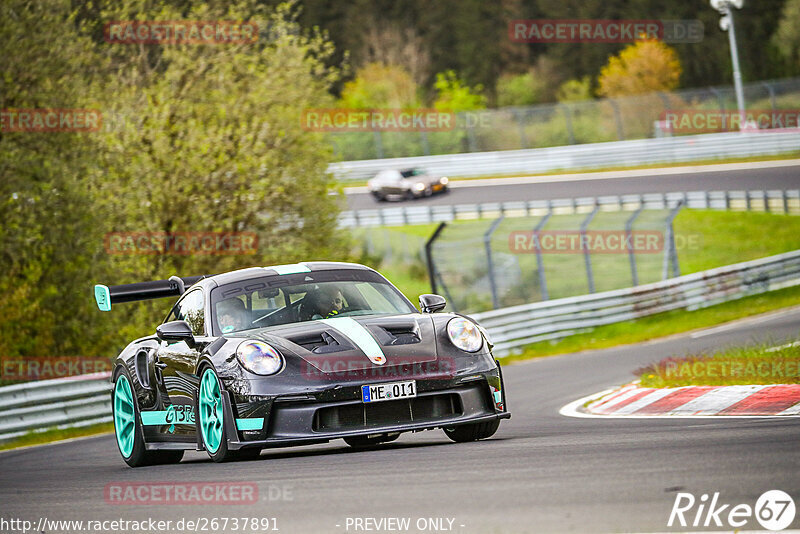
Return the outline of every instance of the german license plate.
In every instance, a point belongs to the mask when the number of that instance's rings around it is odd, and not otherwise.
[[[416,386],[415,381],[410,381],[397,382],[367,385],[362,385],[362,401],[366,403],[416,397]]]

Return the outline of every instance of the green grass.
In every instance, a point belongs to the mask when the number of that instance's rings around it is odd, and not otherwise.
[[[697,250],[678,251],[682,273],[698,272],[712,268],[755,259],[800,249],[800,217],[756,212],[732,212],[705,210],[683,210],[675,220],[676,235],[699,234],[700,246]]]
[[[800,286],[755,295],[693,311],[678,310],[654,315],[633,321],[627,321],[599,327],[587,332],[552,341],[539,342],[528,346],[521,354],[513,355],[503,359],[503,363],[559,354],[601,349],[642,342],[712,326],[754,315],[800,304]]]
[[[641,386],[657,388],[678,387],[692,385],[707,385],[711,386],[740,385],[800,384],[800,346],[790,342],[777,345],[769,343],[752,346],[740,346],[710,353],[689,354],[683,357],[665,359],[637,371]]]
[[[794,151],[776,155],[754,156],[730,158],[709,159],[669,163],[657,163],[629,166],[615,166],[587,169],[557,169],[540,173],[520,173],[485,175],[472,177],[450,176],[450,180],[457,181],[480,179],[499,179],[523,176],[545,176],[565,174],[576,174],[647,169],[682,167],[688,166],[709,165],[728,163],[739,163],[788,160],[800,157],[800,151]],[[367,180],[361,180],[350,182],[340,182],[341,187],[363,187],[367,185]]]
[[[101,423],[99,424],[82,427],[62,429],[53,428],[40,432],[30,432],[13,440],[0,444],[0,450],[5,450],[53,442],[72,438],[88,436],[113,432],[113,423]]]

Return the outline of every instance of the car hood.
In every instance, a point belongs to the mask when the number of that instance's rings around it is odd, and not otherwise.
[[[403,314],[360,317],[338,317],[270,327],[259,330],[254,337],[263,339],[286,354],[292,354],[301,360],[301,367],[323,373],[368,371],[372,369],[415,366],[438,361],[436,334],[432,318],[423,314]]]

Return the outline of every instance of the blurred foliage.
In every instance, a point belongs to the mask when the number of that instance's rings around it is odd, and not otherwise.
[[[340,100],[340,107],[351,109],[391,108],[411,108],[419,105],[418,88],[411,75],[402,66],[376,63],[370,63],[358,70],[355,79],[350,81],[345,84]]]
[[[497,104],[502,107],[509,106],[523,106],[535,104],[541,102],[545,82],[535,76],[534,71],[530,71],[520,74],[504,74],[498,79],[497,86]]]
[[[486,98],[481,94],[482,88],[480,85],[473,88],[468,87],[462,80],[460,80],[454,71],[450,70],[445,72],[437,74],[436,81],[434,85],[437,95],[434,105],[436,109],[456,112],[483,109],[486,107]]]
[[[331,193],[330,177],[324,172],[333,152],[321,134],[304,131],[299,120],[303,109],[331,105],[330,88],[340,78],[339,70],[326,65],[334,47],[318,33],[301,31],[293,3],[269,8],[254,0],[207,4],[127,1],[89,3],[76,13],[68,0],[5,1],[0,19],[1,108],[91,108],[103,111],[104,129],[95,133],[2,132],[0,139],[0,241],[3,253],[0,259],[0,352],[3,356],[56,354],[113,355],[132,337],[151,334],[170,306],[166,300],[118,306],[110,313],[100,314],[92,300],[93,283],[115,284],[233,270],[239,268],[307,260],[348,258],[347,236],[335,230],[341,199]],[[248,20],[268,29],[256,43],[189,45],[119,45],[102,40],[105,20]],[[104,235],[115,232],[256,232],[260,245],[255,255],[111,255],[104,249]]]
[[[598,80],[598,94],[611,98],[663,91],[668,91],[677,88],[682,68],[678,58],[673,49],[662,42],[654,40],[643,40],[630,45],[621,51],[619,55],[610,57],[607,65],[602,68]]]
[[[567,79],[596,78],[610,57],[625,48],[626,43],[514,43],[508,37],[508,23],[514,19],[699,20],[704,26],[703,40],[695,43],[676,43],[673,47],[683,67],[680,87],[689,88],[733,83],[727,33],[719,29],[719,13],[705,0],[673,0],[669,2],[646,0],[499,0],[495,2],[475,0],[352,0],[337,2],[322,0],[300,0],[302,11],[299,21],[305,28],[320,27],[328,32],[337,49],[330,62],[338,65],[348,54],[356,68],[377,60],[400,64],[411,72],[424,91],[432,91],[436,73],[454,70],[470,85],[482,84],[491,105],[497,105],[501,94],[501,78],[525,72],[545,57],[552,65],[554,74],[542,78],[548,85],[544,102],[553,102],[557,88]],[[744,81],[773,79],[800,75],[800,62],[786,62],[778,50],[781,41],[772,39],[788,4],[797,5],[797,0],[747,0],[741,10],[735,10],[735,22]],[[796,23],[787,22],[783,25],[794,34],[798,31]],[[276,4],[282,0],[264,0]]]
[[[800,67],[800,0],[786,0],[785,4],[783,8],[777,30],[772,38],[772,43],[780,52],[783,57],[794,67]]]
[[[592,98],[591,79],[587,76],[585,76],[580,79],[574,79],[564,82],[558,89],[556,97],[559,102],[571,102],[591,100]]]

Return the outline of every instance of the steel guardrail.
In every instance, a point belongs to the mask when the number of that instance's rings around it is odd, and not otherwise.
[[[110,373],[97,373],[95,374],[29,382],[11,385],[0,388],[0,442],[11,440],[32,431],[41,431],[53,428],[61,429],[107,422],[111,422],[110,383]]]
[[[404,206],[348,211],[342,211],[339,220],[339,227],[346,228],[389,226],[401,226],[486,218],[540,216],[552,210],[556,214],[578,213],[592,209],[596,205],[603,211],[633,211],[641,207],[645,209],[670,209],[683,199],[684,207],[699,209],[762,211],[792,214],[800,214],[800,189],[782,190],[704,191],[636,194],[544,200],[497,202],[471,204]]]
[[[800,250],[690,274],[636,287],[515,306],[471,315],[488,330],[496,355],[502,357],[533,343],[567,336],[577,332],[609,324],[636,319],[663,312],[681,309],[693,310],[744,297],[800,284]]]
[[[787,132],[735,132],[654,138],[530,149],[481,152],[337,162],[329,164],[327,171],[339,181],[346,182],[362,181],[371,178],[381,170],[420,167],[440,176],[475,177],[492,175],[544,173],[559,170],[566,171],[595,169],[607,167],[633,166],[685,162],[722,158],[776,155],[800,150],[800,130]]]

